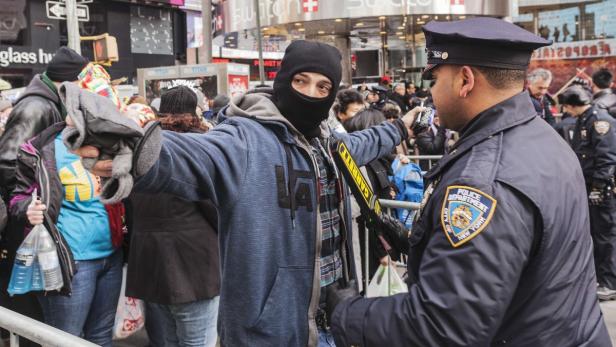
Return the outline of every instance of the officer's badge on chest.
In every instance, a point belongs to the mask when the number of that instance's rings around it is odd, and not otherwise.
[[[469,241],[483,231],[490,221],[494,213],[497,201],[487,194],[475,188],[464,186],[449,186],[447,189],[441,212],[441,220],[442,226],[447,237],[453,247],[458,247]]]
[[[582,128],[580,132],[581,141],[582,140],[587,140],[587,130],[586,128]]]

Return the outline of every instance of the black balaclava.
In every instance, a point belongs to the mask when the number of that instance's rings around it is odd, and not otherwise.
[[[273,101],[283,116],[300,132],[307,138],[317,137],[320,133],[320,123],[328,117],[330,109],[334,102],[341,79],[341,53],[334,47],[323,43],[299,40],[291,43],[286,50],[279,71],[274,80],[274,86]],[[302,94],[294,89],[291,84],[293,76],[301,72],[308,72],[319,73],[327,77],[333,85],[329,95],[323,98],[313,98]]]

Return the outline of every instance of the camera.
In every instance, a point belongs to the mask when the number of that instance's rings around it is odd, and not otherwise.
[[[433,108],[427,107],[424,111],[420,112],[417,116],[411,128],[416,135],[424,131],[429,128],[434,117],[435,111]]]

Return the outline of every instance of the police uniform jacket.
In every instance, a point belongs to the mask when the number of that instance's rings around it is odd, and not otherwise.
[[[593,97],[593,104],[597,106],[598,108],[603,109],[609,113],[612,117],[616,117],[616,96],[611,89],[605,89],[596,93]]]
[[[614,176],[616,168],[616,129],[614,126],[615,120],[606,111],[595,106],[593,106],[577,118],[572,145],[573,149],[577,155],[580,162],[587,185],[592,185],[593,183],[601,185],[608,183]]]
[[[427,190],[419,220],[414,224],[410,240],[408,293],[373,299],[356,298],[344,302],[337,307],[332,320],[333,333],[342,344],[368,346],[611,346],[610,341],[598,303],[586,195],[582,173],[575,154],[550,126],[537,116],[527,92],[523,92],[481,113],[462,131],[460,140],[426,176]]]

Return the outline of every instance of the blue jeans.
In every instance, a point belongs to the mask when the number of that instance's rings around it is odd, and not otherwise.
[[[42,307],[45,323],[71,334],[82,337],[90,342],[107,347],[112,347],[112,333],[122,281],[122,264],[123,260],[122,251],[118,250],[108,257],[96,260],[76,261],[77,271],[72,281],[72,295],[68,296],[40,294],[37,296]]]
[[[318,328],[318,332],[319,336],[318,341],[318,347],[336,347],[335,342],[330,330],[324,330],[320,328]]]
[[[156,347],[173,347],[177,346],[186,347],[191,347],[195,346],[204,347],[215,347],[217,339],[217,324],[219,300],[219,295],[211,299],[195,301],[190,303],[166,305],[151,303],[146,303],[146,328],[151,346]]]

